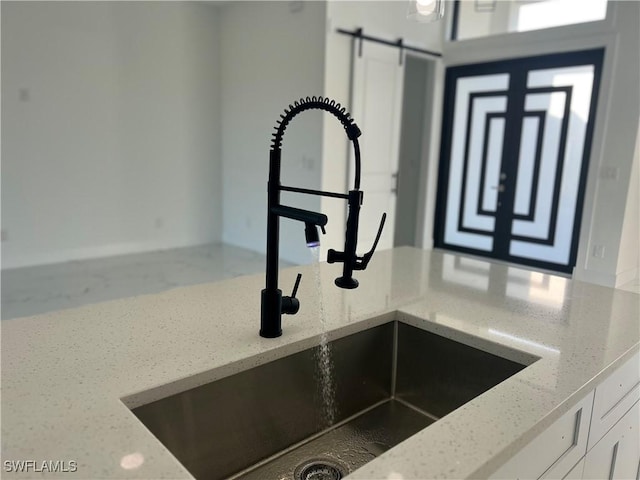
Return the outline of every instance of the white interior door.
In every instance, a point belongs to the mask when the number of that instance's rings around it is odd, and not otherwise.
[[[377,249],[393,248],[395,217],[397,176],[398,170],[404,66],[400,64],[400,51],[395,48],[370,42],[363,43],[360,56],[358,42],[355,42],[351,112],[362,132],[359,139],[361,148],[361,188],[364,193],[363,204],[361,209],[358,238],[358,253],[363,253],[369,250],[375,238],[382,213],[387,212],[386,224]],[[351,157],[349,188],[352,188],[354,175],[354,161]]]

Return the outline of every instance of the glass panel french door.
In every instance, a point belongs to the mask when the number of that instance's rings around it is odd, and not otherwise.
[[[492,257],[526,265],[570,273],[575,265],[585,183],[604,49],[598,49],[447,68],[435,232],[435,247]]]

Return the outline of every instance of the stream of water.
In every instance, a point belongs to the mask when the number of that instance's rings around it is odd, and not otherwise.
[[[325,309],[324,309],[320,273],[320,247],[311,247],[310,249],[313,259],[313,266],[318,303],[318,314],[321,327],[321,334],[320,343],[317,354],[317,371],[319,388],[322,404],[322,421],[324,427],[328,427],[334,424],[337,415],[335,400],[335,386],[333,368],[332,350],[328,340]]]

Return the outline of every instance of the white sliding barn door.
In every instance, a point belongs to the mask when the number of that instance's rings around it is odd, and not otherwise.
[[[396,189],[398,169],[404,68],[400,63],[400,52],[397,48],[364,41],[360,55],[358,42],[354,42],[353,86],[351,108],[352,115],[362,132],[360,139],[361,151],[361,188],[364,193],[363,204],[361,209],[358,239],[358,253],[362,254],[370,248],[375,238],[382,213],[387,212],[387,218],[383,234],[378,245],[378,249],[387,249],[393,247],[396,201]],[[354,168],[353,151],[350,162],[350,178],[348,188],[353,188]]]

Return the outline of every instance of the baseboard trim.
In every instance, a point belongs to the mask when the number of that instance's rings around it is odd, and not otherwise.
[[[178,239],[143,242],[129,242],[99,246],[29,254],[17,255],[11,258],[6,258],[4,254],[0,258],[1,271],[20,268],[41,266],[79,260],[85,260],[140,253],[145,253],[154,251],[195,246],[215,242],[215,239],[206,239],[198,240],[182,238]]]
[[[638,278],[639,269],[636,267],[631,269],[618,273],[616,277],[616,281],[615,286],[618,287],[626,284]]]
[[[586,283],[590,283],[608,287],[615,287],[616,281],[616,275],[608,273],[600,272],[592,270],[580,269],[576,267],[573,274],[573,279],[581,281]]]

